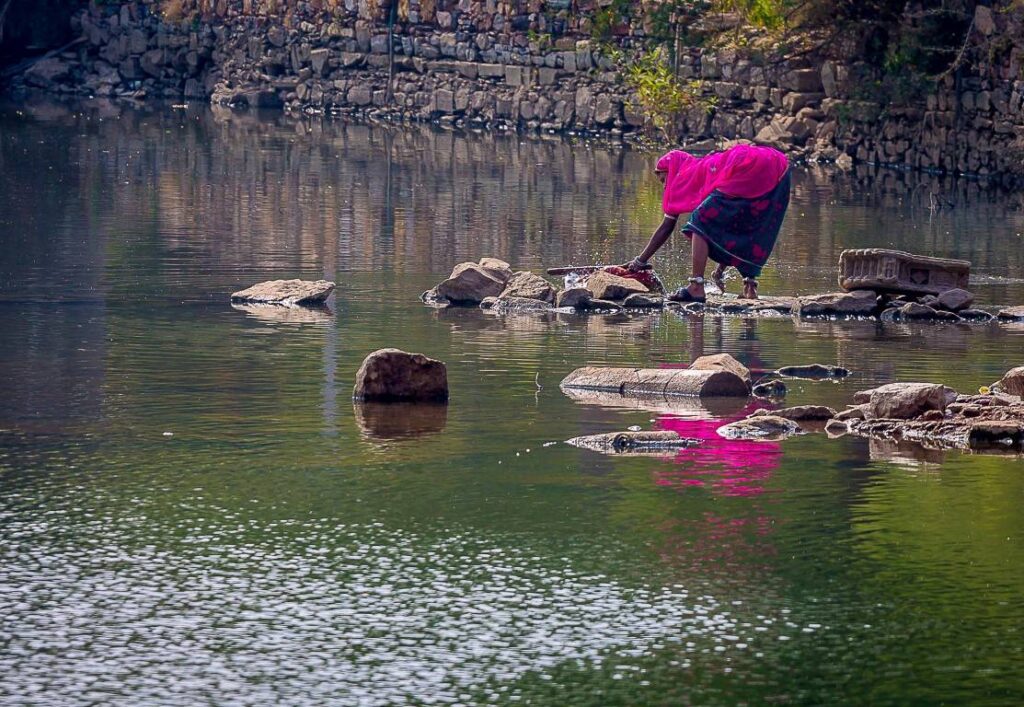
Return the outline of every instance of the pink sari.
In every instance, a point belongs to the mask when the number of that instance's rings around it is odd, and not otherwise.
[[[665,215],[674,216],[693,211],[713,192],[717,190],[728,196],[751,199],[765,195],[777,186],[789,167],[786,156],[773,148],[748,145],[739,145],[724,151],[699,158],[679,150],[672,151],[661,157],[656,165],[658,170],[667,172],[663,200],[663,207]]]

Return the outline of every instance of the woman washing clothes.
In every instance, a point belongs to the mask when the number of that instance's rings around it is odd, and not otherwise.
[[[668,299],[680,302],[706,302],[704,275],[709,257],[720,264],[713,275],[717,285],[723,290],[725,269],[733,265],[743,277],[743,298],[757,299],[757,278],[774,248],[788,205],[790,194],[789,164],[785,155],[773,148],[749,145],[738,145],[724,151],[698,158],[682,151],[671,151],[658,160],[655,173],[664,183],[663,203],[664,219],[641,254],[625,266],[633,272],[640,271],[672,235],[681,214],[691,213],[682,231],[692,241],[692,275],[687,286],[670,295]]]

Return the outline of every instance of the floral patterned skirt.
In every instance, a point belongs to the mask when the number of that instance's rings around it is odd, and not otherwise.
[[[755,278],[759,276],[775,245],[789,203],[791,182],[788,170],[775,188],[761,197],[752,199],[732,197],[715,190],[692,213],[682,232],[688,236],[693,233],[703,236],[709,245],[709,257],[719,263],[735,267],[745,277]]]

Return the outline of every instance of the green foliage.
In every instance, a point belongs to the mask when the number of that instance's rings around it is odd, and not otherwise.
[[[753,25],[769,29],[778,29],[785,24],[787,12],[792,4],[791,0],[716,0],[716,9],[721,12],[734,12],[738,14],[747,22]]]
[[[592,21],[591,34],[594,39],[601,41],[607,41],[611,39],[617,26],[629,21],[631,3],[627,0],[614,0],[610,5],[595,12]]]
[[[701,98],[702,83],[698,81],[683,83],[678,80],[661,51],[653,51],[639,58],[627,69],[626,78],[627,82],[633,90],[640,108],[649,127],[657,131],[667,139],[672,139],[680,117],[684,111],[703,104],[708,110],[715,104]]]

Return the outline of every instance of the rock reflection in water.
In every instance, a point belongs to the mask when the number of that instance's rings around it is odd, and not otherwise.
[[[323,325],[331,323],[333,319],[333,312],[326,306],[288,306],[269,304],[232,303],[231,307],[256,319],[271,324],[318,324]]]
[[[389,403],[355,402],[353,406],[356,421],[361,434],[366,440],[383,441],[392,441],[419,437],[443,431],[447,423],[448,406],[444,404],[430,403]]]
[[[871,438],[868,440],[869,456],[872,461],[883,461],[914,468],[924,465],[940,465],[944,460],[948,451],[927,448],[911,442]]]

